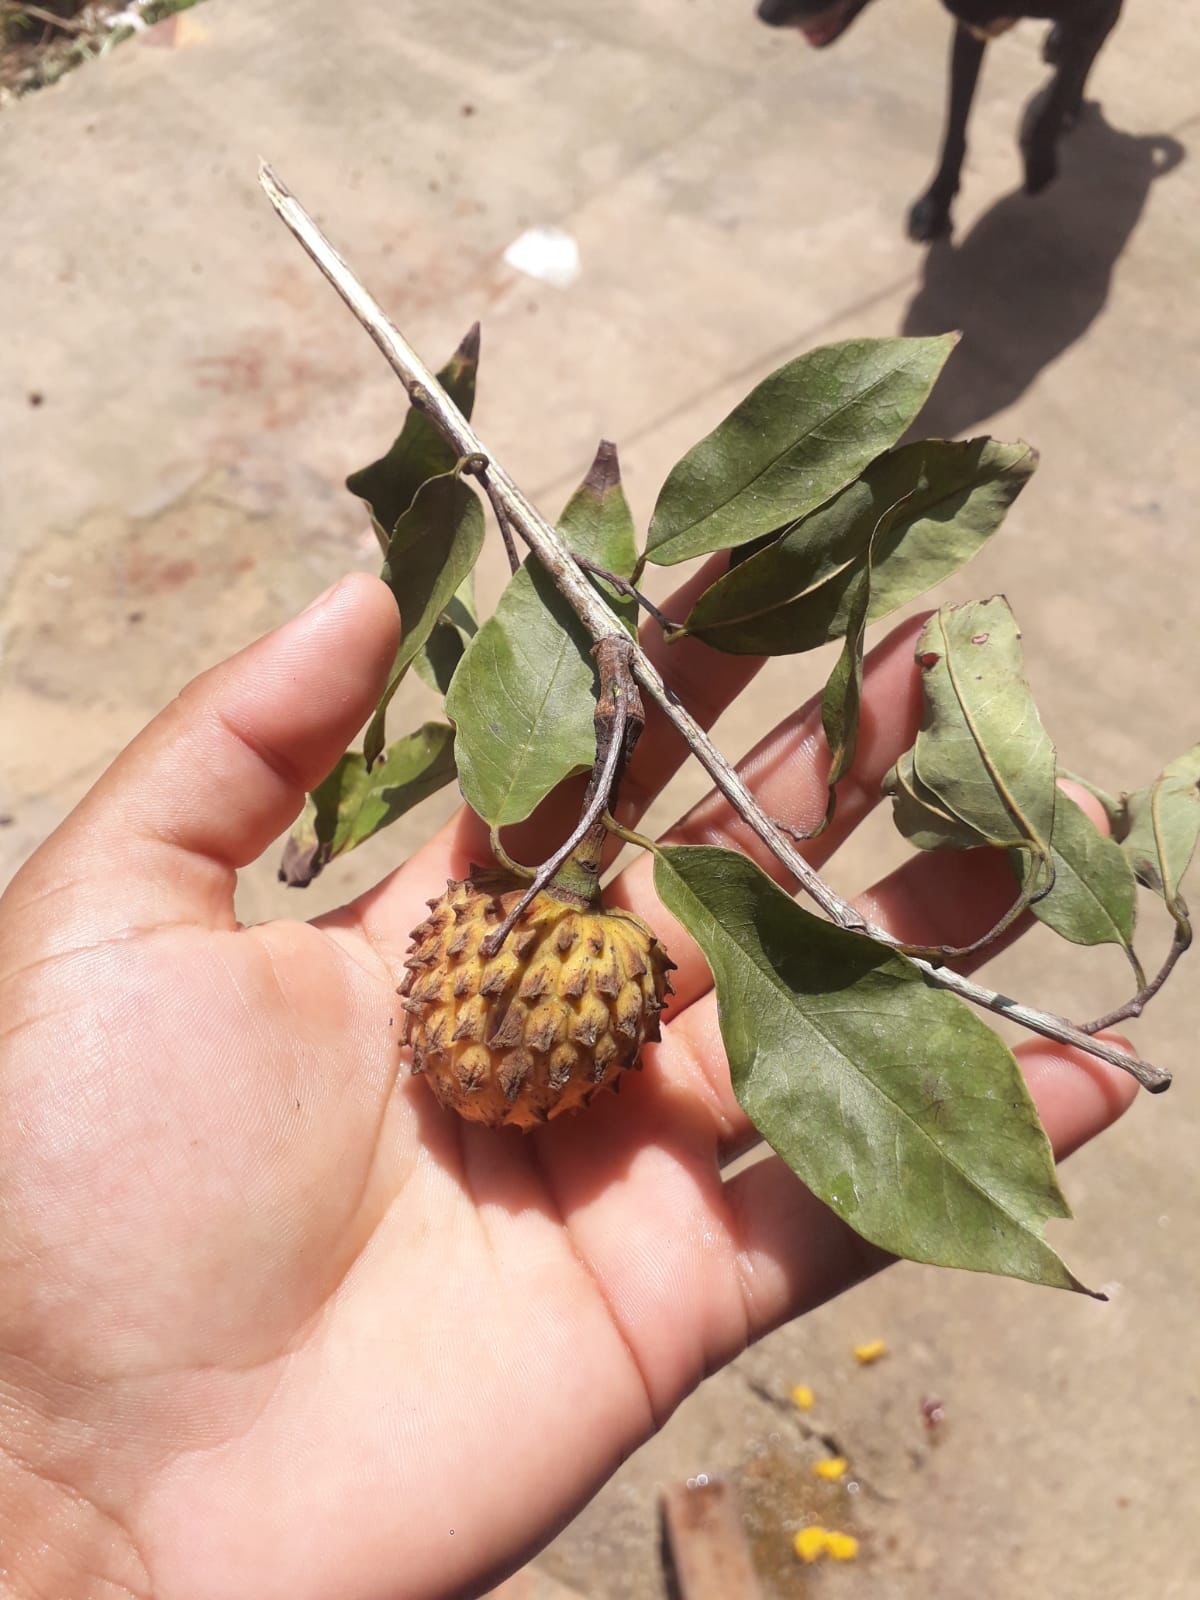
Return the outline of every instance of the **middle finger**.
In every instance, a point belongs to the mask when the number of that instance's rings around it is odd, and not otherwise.
[[[796,846],[799,853],[815,867],[826,861],[880,800],[880,785],[886,772],[914,742],[920,713],[921,684],[913,653],[923,616],[898,625],[865,659],[859,733],[853,765],[838,785],[838,805],[831,825],[817,837]],[[818,695],[773,730],[739,763],[738,772],[766,814],[803,830],[813,827],[825,811],[829,760]],[[619,875],[605,895],[606,902],[635,912],[653,926],[679,968],[672,978],[675,992],[671,1010],[677,1014],[712,986],[707,965],[694,940],[660,903],[653,887],[653,859],[646,854]],[[719,846],[745,852],[779,883],[794,887],[786,868],[719,792],[714,790],[663,836],[663,843]]]

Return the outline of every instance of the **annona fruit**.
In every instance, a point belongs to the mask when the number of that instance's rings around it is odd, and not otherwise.
[[[423,1073],[439,1100],[470,1121],[528,1129],[586,1103],[607,1083],[618,1089],[622,1070],[639,1066],[643,1042],[659,1039],[659,1013],[670,990],[668,975],[673,966],[651,929],[632,913],[576,904],[547,890],[539,892],[493,956],[480,947],[498,928],[528,886],[509,874],[475,869],[465,881],[450,880],[444,897],[429,901],[430,916],[415,929],[400,994],[404,996],[401,1039],[411,1047],[413,1073]]]

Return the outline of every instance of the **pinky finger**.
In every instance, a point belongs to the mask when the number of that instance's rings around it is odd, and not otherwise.
[[[780,1158],[772,1156],[740,1172],[725,1183],[724,1193],[741,1273],[750,1339],[758,1339],[780,1323],[808,1311],[889,1264],[893,1258],[856,1235],[842,1220],[815,1198]],[[1063,1159],[1117,1120],[1132,1102],[1138,1087],[1127,1075],[1078,1050],[1039,1041],[1020,1047],[1016,1053],[1058,1160]],[[1115,1044],[1127,1045],[1119,1036],[1107,1035]]]

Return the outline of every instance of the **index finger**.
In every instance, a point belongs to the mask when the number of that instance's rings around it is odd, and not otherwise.
[[[338,912],[321,920],[324,925],[354,923],[386,957],[405,943],[415,907],[443,890],[447,878],[463,879],[473,864],[491,861],[490,833],[486,824],[465,804],[426,845],[385,879]],[[763,658],[725,655],[690,637],[668,645],[657,622],[648,622],[641,632],[640,646],[702,727],[709,727],[761,669]],[[686,743],[660,708],[652,702],[646,705],[646,726],[622,782],[619,814],[622,821],[633,826],[688,754]],[[526,821],[504,831],[504,845],[515,858],[535,865],[550,856],[580,818],[587,773],[559,785]],[[676,621],[686,617],[696,599],[724,569],[728,558],[722,554],[711,559],[664,603],[663,611]],[[613,855],[622,847],[613,840]]]

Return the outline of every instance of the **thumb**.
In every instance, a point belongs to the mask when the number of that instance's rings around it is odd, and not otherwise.
[[[384,583],[363,573],[343,578],[297,617],[197,678],[138,735],[16,877],[5,897],[11,911],[41,903],[57,925],[83,920],[88,938],[182,921],[232,927],[235,870],[252,860],[295,819],[308,791],[327,775],[376,703],[395,652],[400,624],[395,602]]]

